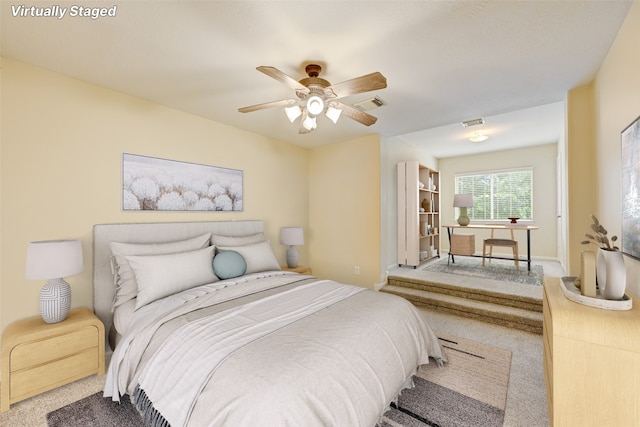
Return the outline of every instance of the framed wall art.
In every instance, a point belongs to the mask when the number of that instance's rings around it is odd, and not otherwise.
[[[638,117],[626,128],[622,131],[621,136],[622,178],[622,237],[621,248],[622,252],[636,259],[640,259],[640,117]]]
[[[124,153],[122,163],[122,202],[123,210],[128,211],[152,210],[159,211],[243,211],[243,172],[238,170]]]

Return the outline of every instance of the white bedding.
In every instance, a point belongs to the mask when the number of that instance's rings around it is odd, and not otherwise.
[[[156,425],[220,425],[373,426],[402,388],[411,384],[410,378],[419,366],[428,363],[430,356],[441,362],[444,357],[435,335],[415,308],[402,298],[365,289],[285,272],[275,271],[248,275],[191,289],[154,302],[130,314],[131,322],[112,357],[103,394],[117,400],[124,394],[134,395],[138,404]]]

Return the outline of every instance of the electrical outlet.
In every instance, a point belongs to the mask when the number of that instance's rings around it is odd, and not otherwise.
[[[354,269],[354,274],[359,275],[360,273],[360,268],[359,266],[355,266]]]

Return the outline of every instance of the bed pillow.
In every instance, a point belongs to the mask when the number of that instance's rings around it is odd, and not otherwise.
[[[211,244],[217,246],[223,246],[227,247],[232,246],[242,246],[250,244],[258,243],[266,240],[263,232],[253,234],[244,236],[233,236],[211,235]]]
[[[265,271],[280,270],[280,267],[268,241],[263,241],[261,242],[242,246],[226,247],[219,247],[219,251],[232,250],[237,252],[243,257],[247,264],[246,273],[247,274]]]
[[[245,274],[247,267],[246,261],[242,255],[236,251],[228,250],[218,253],[213,260],[213,270],[217,277],[223,280],[225,279],[229,279],[241,276]]]
[[[207,247],[210,241],[211,233],[204,233],[206,234],[183,240],[170,242],[145,244],[133,243],[110,242],[110,246],[112,253],[112,263],[116,281],[116,288],[114,300],[114,307],[118,306],[131,299],[136,298],[138,290],[136,280],[134,274],[125,257],[133,255],[154,255],[174,253],[191,251]]]
[[[214,255],[215,247],[210,246],[205,248],[194,251],[160,255],[136,256],[129,256],[125,257],[134,272],[138,288],[136,309],[164,297],[201,285],[218,281],[217,277],[213,271],[212,262]]]

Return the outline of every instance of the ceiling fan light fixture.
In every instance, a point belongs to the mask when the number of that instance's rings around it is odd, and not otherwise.
[[[290,122],[293,123],[295,119],[302,115],[302,111],[300,107],[298,105],[294,105],[294,106],[285,108],[285,112]]]
[[[307,116],[303,122],[303,127],[309,131],[315,130],[317,126],[316,119],[315,117]]]
[[[342,103],[338,99],[367,92],[383,89],[387,87],[387,79],[379,72],[370,73],[335,84],[319,77],[322,67],[317,64],[308,64],[305,69],[308,77],[300,80],[294,78],[271,66],[258,66],[257,70],[287,86],[295,91],[295,98],[263,103],[237,109],[240,113],[246,113],[274,107],[284,108],[286,116],[292,124],[299,116],[301,121],[298,130],[300,134],[306,134],[317,128],[316,117],[323,113],[335,124],[339,119],[343,109],[347,118],[355,121],[365,126],[372,126],[378,119],[355,106]],[[367,102],[367,107],[375,108],[385,104],[379,97],[375,96]]]
[[[316,95],[313,95],[307,99],[306,106],[309,114],[315,116],[321,113],[324,109],[324,102],[322,98]]]
[[[329,106],[326,112],[326,116],[335,124],[336,124],[341,114],[342,110]]]
[[[488,139],[488,135],[487,135],[483,132],[474,132],[469,139],[472,142],[482,142]]]

